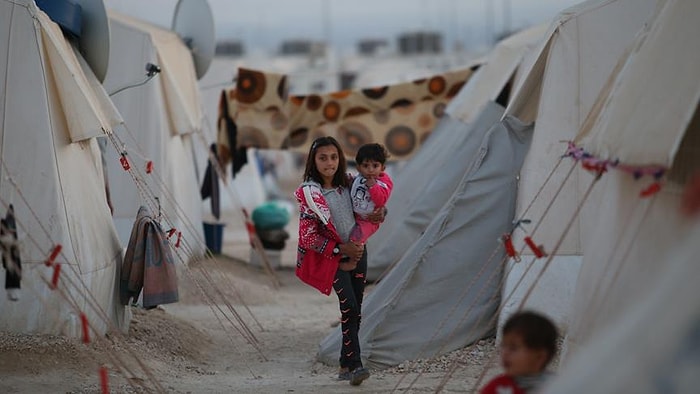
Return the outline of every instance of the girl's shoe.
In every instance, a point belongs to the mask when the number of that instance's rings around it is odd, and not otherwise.
[[[351,378],[351,373],[348,368],[341,368],[339,371],[337,379],[339,381],[349,381]]]
[[[354,386],[360,385],[363,381],[370,377],[370,373],[368,369],[363,367],[359,367],[354,370],[350,373],[350,384]]]

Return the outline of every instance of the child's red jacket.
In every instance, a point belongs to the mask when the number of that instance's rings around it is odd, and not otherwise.
[[[485,387],[481,389],[480,394],[499,394],[503,393],[514,394],[525,394],[525,391],[518,386],[513,378],[507,375],[503,374],[496,377],[489,382]]]

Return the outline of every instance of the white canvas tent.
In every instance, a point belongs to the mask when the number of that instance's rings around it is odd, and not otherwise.
[[[593,0],[583,2],[560,13],[555,19],[539,48],[527,61],[523,77],[506,112],[522,119],[536,121],[532,145],[523,165],[518,193],[518,218],[529,207],[525,217],[534,223],[523,227],[536,243],[544,245],[545,252],[554,248],[581,201],[585,191],[594,179],[593,175],[579,168],[567,175],[574,164],[566,160],[554,171],[567,147],[563,142],[573,140],[616,65],[633,44],[635,36],[653,16],[657,6],[658,0]],[[600,196],[600,189],[596,188],[583,206],[581,214],[576,217],[546,271],[542,271],[547,259],[535,259],[526,248],[522,263],[511,262],[504,292],[508,298],[504,300],[500,321],[519,308],[528,291],[532,289],[523,307],[545,311],[565,332],[569,323],[573,291],[581,264],[581,256],[585,251]],[[514,234],[515,246],[520,248],[525,231],[516,230]],[[538,222],[539,226],[536,234],[532,232]]]
[[[446,109],[447,116],[439,123],[426,144],[400,171],[394,182],[394,190],[387,206],[390,214],[374,236],[369,241],[368,280],[376,280],[386,270],[400,259],[408,248],[416,241],[431,222],[436,214],[452,194],[462,176],[473,162],[478,144],[469,144],[469,139],[480,141],[484,133],[497,119],[481,122],[479,127],[480,133],[474,134],[470,125],[490,101],[495,100],[507,90],[525,53],[541,40],[545,28],[537,26],[516,34],[500,42],[486,59],[486,63],[481,66]],[[507,92],[505,92],[503,105],[507,104]]]
[[[199,183],[193,149],[197,148],[205,150],[195,133],[201,129],[202,117],[199,93],[193,61],[189,50],[176,33],[110,10],[109,15],[112,34],[109,69],[104,85],[125,120],[125,126],[114,131],[125,145],[128,158],[143,176],[143,181],[160,203],[164,227],[167,232],[171,226],[182,233],[184,256],[204,254],[204,242],[202,220],[202,203],[199,193]],[[114,221],[123,246],[126,246],[139,207],[145,204],[147,198],[119,162],[121,147],[109,146],[107,160],[111,198],[114,209]],[[150,62],[161,67],[161,73],[144,85],[120,90],[123,88],[144,81],[145,65]],[[153,172],[147,175],[145,170],[147,161],[153,162]]]
[[[699,314],[697,291],[700,218],[683,216],[679,211],[681,191],[687,181],[700,170],[700,116],[697,109],[700,96],[700,53],[697,42],[689,49],[686,38],[700,36],[700,3],[684,0],[667,0],[650,26],[640,34],[632,50],[597,101],[594,116],[581,130],[576,141],[595,158],[617,163],[616,169],[605,176],[603,189],[607,199],[596,226],[600,231],[593,240],[597,247],[585,256],[575,295],[574,318],[567,339],[567,356],[560,374],[546,391],[550,393],[565,392],[569,393],[586,392],[684,393],[697,391],[696,377],[700,363],[698,358]],[[636,180],[635,173],[651,167],[668,168],[663,189],[647,199],[641,199],[638,193],[655,179],[645,175]]]
[[[652,289],[659,287],[659,278],[667,274],[669,267],[668,258],[677,248],[682,248],[693,224],[679,212],[681,189],[693,173],[700,170],[700,117],[697,106],[700,99],[700,55],[698,44],[693,49],[681,44],[685,37],[698,36],[700,29],[696,21],[700,13],[698,2],[667,0],[650,26],[638,38],[631,52],[597,101],[595,116],[582,129],[577,139],[583,149],[599,159],[617,163],[616,168],[603,179],[602,189],[606,196],[596,223],[597,232],[590,242],[596,246],[584,254],[584,264],[577,283],[574,301],[572,326],[567,337],[567,353],[574,354],[586,343],[612,323],[620,319]],[[650,168],[667,168],[663,188],[649,199],[640,198],[640,192],[655,180],[653,176],[643,176],[636,180],[635,173]],[[648,335],[647,327],[640,325],[637,336]],[[690,312],[685,303],[672,306]],[[657,309],[648,313],[662,313]],[[692,269],[688,266],[677,269]]]
[[[14,205],[20,243],[20,256],[23,263],[20,301],[9,302],[4,294],[0,298],[0,329],[14,332],[80,335],[80,311],[85,314],[92,327],[102,334],[110,327],[126,328],[125,309],[119,305],[116,282],[121,261],[121,250],[107,204],[99,148],[95,138],[118,124],[120,119],[93,73],[64,37],[59,27],[30,0],[1,0],[0,5],[0,80],[4,81],[0,94],[0,156],[2,163],[0,182],[0,213],[4,217],[10,203]],[[58,284],[59,290],[75,300],[77,311],[55,291],[50,290],[45,280],[52,278],[52,269],[43,265],[55,244],[62,244],[62,254],[55,260],[62,264]]]

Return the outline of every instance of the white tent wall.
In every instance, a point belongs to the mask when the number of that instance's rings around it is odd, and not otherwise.
[[[540,53],[528,61],[530,70],[526,72],[506,112],[527,119],[536,118],[533,142],[522,169],[516,217],[521,217],[526,208],[530,207],[525,217],[534,223],[523,228],[529,233],[539,221],[539,230],[530,236],[536,243],[544,245],[545,252],[555,246],[594,178],[592,174],[577,168],[567,175],[574,164],[566,160],[554,171],[557,163],[568,147],[561,141],[572,141],[585,120],[600,92],[620,60],[633,43],[635,36],[653,16],[657,6],[658,0],[597,0],[584,2],[562,12],[553,22],[545,39],[540,45]],[[511,263],[511,270],[504,290],[505,294],[513,294],[503,307],[499,321],[503,321],[518,308],[530,288],[537,286],[523,306],[545,312],[566,332],[569,322],[573,292],[581,265],[581,256],[588,241],[601,192],[597,187],[582,207],[582,211],[574,221],[543,277],[536,281],[545,267],[546,259],[535,260],[527,248],[522,263]],[[516,229],[513,237],[516,248],[522,245],[525,232]],[[521,280],[527,270],[527,276]]]
[[[197,256],[203,253],[204,240],[202,223],[203,223],[202,201],[199,191],[199,184],[193,160],[181,160],[177,158],[186,158],[193,159],[193,134],[185,134],[178,137],[170,138],[168,142],[168,151],[172,159],[165,172],[166,183],[169,187],[176,205],[171,202],[164,205],[164,212],[176,212],[177,215],[173,221],[176,228],[183,233],[185,248],[183,252],[187,255],[191,253]]]
[[[678,185],[668,184],[651,199],[640,199],[639,193],[647,184],[633,179],[629,174],[614,171],[605,175],[600,188],[606,197],[600,202],[596,231],[584,256],[584,264],[577,282],[572,311],[572,319],[566,341],[566,353],[575,353],[597,330],[638,302],[640,298],[655,286],[657,279],[666,268],[666,260],[669,253],[688,230],[687,220],[678,213],[680,202],[680,189]]]
[[[149,205],[150,193],[158,199],[163,217],[163,226],[168,230],[171,226],[182,232],[183,241],[188,247],[183,252],[186,257],[204,254],[204,240],[202,222],[202,204],[199,195],[199,184],[192,147],[193,134],[201,125],[201,113],[198,94],[192,95],[190,85],[197,87],[192,58],[187,48],[175,33],[162,29],[114,12],[109,12],[111,28],[110,65],[104,84],[125,120],[125,126],[114,131],[126,146],[127,156],[136,173],[141,174],[149,191],[143,192],[138,189],[130,174],[123,169],[119,161],[121,147],[108,146],[107,159],[111,198],[114,209],[114,220],[122,245],[126,247],[137,212],[141,205]],[[142,82],[145,77],[145,66],[148,62],[159,65],[163,72],[144,85],[126,89],[116,93],[119,89]],[[147,175],[145,170],[147,161],[153,161],[153,172]],[[186,68],[180,63],[189,64]]]
[[[499,303],[504,257],[505,252],[498,240],[499,235],[507,231],[514,216],[517,175],[528,147],[532,128],[513,118],[508,118],[479,133],[481,138],[470,140],[466,144],[476,145],[473,165],[467,170],[460,170],[455,191],[438,212],[423,234],[413,243],[396,265],[368,296],[363,306],[363,325],[360,331],[362,354],[369,366],[383,368],[418,358],[427,358],[457,349],[494,332]],[[337,362],[341,337],[339,326],[320,345],[319,360],[331,364]],[[483,111],[497,114],[503,111],[487,107]]]
[[[658,286],[658,280],[668,269],[667,258],[688,238],[690,222],[679,213],[682,186],[700,169],[700,115],[698,100],[700,96],[700,54],[679,43],[684,37],[700,34],[700,27],[696,22],[700,7],[697,2],[668,0],[648,29],[640,35],[633,51],[629,55],[607,94],[600,97],[601,109],[590,130],[582,130],[582,135],[590,137],[588,145],[596,156],[607,159],[622,158],[621,164],[645,167],[655,165],[670,166],[662,190],[647,200],[638,196],[654,179],[645,176],[636,181],[631,171],[614,171],[607,175],[603,188],[606,198],[596,224],[597,232],[592,240],[593,250],[586,252],[574,299],[574,319],[567,340],[567,355],[576,353],[610,324],[632,307],[652,289]],[[654,80],[639,80],[639,76],[659,74],[659,62],[667,62],[663,73],[663,86]],[[657,120],[668,116],[668,110],[678,118],[664,124],[664,134],[659,133]],[[654,101],[632,93],[643,87],[654,89]],[[639,125],[631,135],[626,123]],[[664,108],[669,103],[675,104],[673,109]],[[657,56],[664,56],[675,61],[670,62]],[[621,142],[629,139],[636,140],[626,144]],[[686,308],[685,302],[675,307]]]
[[[58,45],[67,46],[59,29],[32,1],[2,0],[0,4],[0,79],[4,84],[0,98],[0,157],[2,161],[0,180],[0,214],[4,217],[10,203],[14,205],[23,266],[20,301],[12,302],[3,295],[0,299],[0,330],[25,333],[39,333],[78,336],[81,332],[79,313],[84,312],[93,329],[101,335],[110,328],[124,329],[128,323],[125,308],[119,305],[116,283],[121,262],[121,250],[107,205],[99,150],[95,138],[81,138],[80,142],[71,142],[68,106],[85,104],[97,94],[85,85],[68,87],[72,81],[76,84],[94,79],[94,75],[85,76],[72,51],[62,51],[52,46]],[[57,288],[75,300],[78,311],[48,286],[53,270],[43,264],[56,243],[62,245],[62,252],[55,261],[62,265]],[[88,107],[89,112],[81,122],[84,130],[99,130],[105,127],[102,116],[107,108]],[[57,82],[54,71],[60,69],[79,73],[75,79]],[[61,56],[47,56],[49,50]],[[110,321],[102,320],[103,313]]]
[[[146,24],[142,24],[135,20],[127,21],[132,27],[140,29],[144,32],[150,32],[151,39],[158,52],[158,62],[162,70],[160,74],[163,84],[163,94],[168,112],[168,118],[172,132],[180,134],[188,134],[201,129],[203,120],[201,102],[194,64],[190,50],[175,32],[160,29]]]
[[[700,266],[697,262],[700,254],[700,221],[696,218],[695,223],[673,250],[655,263],[662,267],[652,286],[639,293],[634,303],[611,318],[604,328],[596,332],[587,346],[575,354],[563,367],[542,393],[634,393],[641,394],[664,393],[691,393],[697,391],[697,373],[700,368],[698,356],[700,340],[700,299],[697,295],[697,286],[700,275]]]
[[[480,140],[482,135],[472,136],[470,125],[478,115],[483,117],[494,111],[483,111],[486,106],[497,107],[491,100],[495,100],[513,77],[523,57],[542,37],[545,27],[539,26],[513,35],[499,43],[488,57],[486,63],[481,66],[446,109],[447,115],[437,126],[426,144],[399,172],[394,182],[394,189],[387,205],[390,214],[374,236],[368,242],[369,257],[367,279],[377,280],[384,271],[396,263],[426,228],[455,189],[458,180],[474,160],[474,151],[464,150],[475,146],[466,142],[472,139]],[[495,119],[485,122],[477,121],[481,126],[481,132],[487,131]]]

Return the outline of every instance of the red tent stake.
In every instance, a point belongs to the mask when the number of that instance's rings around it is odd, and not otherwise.
[[[59,276],[60,276],[61,265],[60,263],[56,263],[55,265],[54,263],[54,270],[51,282],[50,288],[53,290],[57,288]]]
[[[523,239],[536,257],[537,258],[541,258],[545,256],[545,254],[540,246],[537,246],[531,238],[531,237],[528,236]]]
[[[99,371],[100,376],[101,390],[102,394],[107,394],[109,393],[108,382],[108,371],[106,367],[102,366]]]
[[[56,258],[61,251],[62,250],[62,246],[61,244],[57,244],[54,248],[47,260],[46,260],[44,265],[49,266],[53,265]]]
[[[520,261],[520,258],[515,249],[513,245],[512,238],[510,234],[504,234],[501,239],[503,241],[506,252],[508,256],[518,262]]]
[[[81,312],[80,317],[82,325],[83,341],[86,344],[90,342],[89,330],[89,326],[87,318],[85,314]]]

